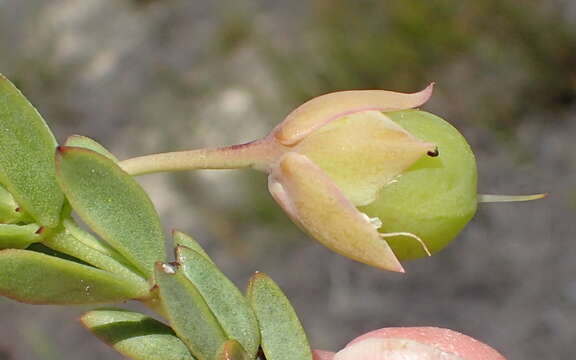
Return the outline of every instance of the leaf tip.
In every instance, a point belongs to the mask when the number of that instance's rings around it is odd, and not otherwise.
[[[57,153],[62,154],[68,151],[69,151],[70,147],[66,146],[65,146],[59,145],[61,146],[57,146],[56,149]]]
[[[258,281],[260,279],[265,279],[269,277],[264,273],[259,271],[255,271],[249,279],[248,281],[247,292],[249,294],[250,294],[257,280]]]
[[[180,265],[178,262],[172,262],[168,263],[160,262],[156,262],[155,265],[156,270],[165,274],[169,275],[173,275],[177,272]]]
[[[421,98],[422,104],[426,103],[430,98],[432,96],[435,85],[435,82],[431,82],[429,85],[418,93],[415,94],[418,94]]]

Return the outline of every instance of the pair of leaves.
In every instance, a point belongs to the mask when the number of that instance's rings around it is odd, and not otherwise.
[[[211,276],[206,276],[204,270],[208,263],[201,261],[202,255],[181,246],[178,250],[181,267],[177,268],[164,264],[158,264],[156,275],[160,290],[160,297],[164,303],[171,324],[175,331],[199,359],[212,359],[215,351],[220,351],[226,342],[227,328],[245,330],[237,324],[243,323],[232,317],[238,317],[238,312],[254,312],[257,322],[260,344],[267,360],[312,360],[312,355],[306,335],[295,312],[286,296],[274,281],[265,274],[257,272],[250,280],[247,297],[250,310],[244,310],[244,298],[235,294],[234,298],[239,303],[220,297],[212,290],[221,287],[221,283]],[[236,350],[236,356],[229,359],[255,359],[255,352]],[[198,299],[197,289],[191,289],[189,278],[207,295],[205,304]],[[246,341],[251,339],[241,338],[242,330],[235,338],[246,350]],[[216,309],[212,318],[209,309]],[[233,305],[232,309],[226,306]]]
[[[174,240],[177,247],[177,258],[180,263],[174,265],[158,262],[156,266],[155,277],[162,306],[160,310],[168,319],[172,328],[143,315],[122,310],[96,310],[85,315],[81,321],[97,336],[123,354],[137,360],[172,359],[184,360],[193,359],[249,360],[255,358],[260,344],[260,338],[257,321],[246,299],[234,285],[225,277],[195,240],[181,232],[174,232]]]
[[[166,359],[183,359],[254,360],[261,345],[267,360],[311,360],[312,356],[305,333],[289,301],[279,288],[269,277],[262,273],[255,274],[250,281],[247,298],[221,273],[196,241],[181,232],[174,232],[174,239],[177,246],[177,263],[168,264],[158,263],[156,267],[155,279],[165,315],[169,321],[171,328],[143,315],[119,310],[95,310],[83,317],[82,322],[101,339],[123,354],[137,360],[156,359],[155,354],[163,354]],[[184,349],[190,349],[190,355],[183,355]]]
[[[170,288],[163,294],[173,298],[166,306],[169,319],[174,329],[144,315],[123,310],[99,310],[91,311],[82,318],[82,322],[97,336],[123,354],[135,360],[153,360],[157,359],[192,360],[210,359],[223,360],[252,360],[256,358],[256,353],[248,354],[240,342],[233,339],[226,339],[226,334],[218,322],[222,317],[215,318],[197,290],[192,288],[189,282],[179,270],[168,270],[167,278],[162,280],[163,286]],[[248,293],[249,301],[256,315],[262,340],[261,345],[267,360],[312,360],[312,354],[304,331],[290,303],[277,285],[266,274],[258,273],[251,279]],[[227,313],[224,317],[230,317],[235,313]],[[158,269],[163,273],[167,269]]]
[[[64,220],[64,229],[60,232],[51,236],[41,243],[51,249],[64,254],[73,254],[74,258],[98,268],[114,274],[120,277],[132,286],[141,288],[137,298],[146,298],[150,296],[149,291],[149,284],[145,277],[131,264],[111,247],[85,231],[76,225],[71,219]]]
[[[155,274],[155,280],[159,288],[159,296],[162,302],[167,317],[173,329],[196,357],[201,360],[217,358],[226,347],[235,347],[231,345],[224,345],[230,340],[234,340],[240,343],[242,351],[235,350],[241,355],[249,359],[255,358],[260,342],[260,336],[256,318],[246,299],[230,280],[223,274],[205,254],[195,251],[188,247],[179,245],[177,249],[177,263],[171,264],[157,263]],[[177,233],[175,237],[177,244],[185,243],[190,244],[193,240]]]
[[[164,259],[163,234],[158,215],[145,192],[134,179],[120,169],[112,160],[93,151],[74,147],[60,147],[58,158],[58,180],[72,205],[82,218],[106,243],[102,244],[95,240],[84,239],[80,240],[65,227],[53,232],[45,241],[46,245],[79,259],[102,270],[30,251],[20,251],[16,259],[10,259],[15,253],[7,251],[0,252],[0,267],[3,271],[0,277],[0,293],[24,302],[65,304],[76,303],[99,303],[120,301],[148,296],[148,286],[145,279],[151,277],[154,262]],[[18,234],[10,237],[5,237],[3,241],[11,241],[11,247],[26,247],[26,242],[33,242],[33,238]],[[54,274],[54,281],[44,282],[44,274]],[[76,286],[78,277],[84,280],[85,286]],[[5,231],[11,230],[13,234],[21,228],[7,229],[8,225],[4,225]],[[27,286],[21,289],[17,285],[18,281]],[[21,242],[15,244],[15,239]]]
[[[122,309],[102,309],[89,312],[81,318],[82,323],[104,342],[111,345],[120,353],[131,358],[139,360],[197,360],[190,353],[185,344],[177,337],[172,329],[159,321],[142,314]],[[225,342],[219,350],[215,360],[251,360],[243,356],[244,351],[239,343],[233,339]]]
[[[42,303],[70,303],[103,302],[123,300],[118,294],[130,294],[128,298],[146,295],[148,291],[145,278],[151,278],[154,262],[164,260],[164,237],[158,216],[149,198],[134,179],[119,169],[113,155],[93,140],[78,136],[69,137],[65,147],[58,148],[58,172],[55,165],[54,154],[57,145],[56,140],[40,115],[16,87],[0,74],[0,248],[26,248],[32,243],[40,241],[58,251],[115,275],[110,278],[102,277],[98,269],[32,251],[19,251],[15,259],[10,259],[15,253],[11,251],[0,253],[0,262],[9,268],[12,278],[4,270],[0,276],[0,293],[25,302]],[[97,241],[87,242],[85,237],[78,238],[62,225],[62,213],[67,217],[65,195],[80,217],[107,243],[100,247]],[[75,271],[83,276],[86,282],[92,282],[92,293],[102,291],[101,296],[86,296],[84,289],[67,285],[76,281]],[[50,289],[42,279],[43,273],[54,273],[64,268],[60,281],[50,281]],[[12,280],[27,284],[28,288],[22,291],[13,285]],[[65,291],[67,296],[55,296],[59,290]],[[94,291],[95,283],[103,288]],[[30,221],[37,224],[20,225]],[[107,290],[111,296],[103,296]],[[130,290],[122,291],[122,286]]]

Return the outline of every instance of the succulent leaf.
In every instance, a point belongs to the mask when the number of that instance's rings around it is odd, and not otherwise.
[[[203,256],[206,260],[213,263],[212,259],[209,256],[201,246],[195,239],[188,235],[180,231],[174,230],[172,234],[173,234],[173,238],[175,247],[179,247],[180,246],[188,248]]]
[[[247,296],[256,315],[260,328],[262,343],[261,345],[267,360],[312,360],[312,353],[304,330],[291,304],[282,291],[275,282],[264,273],[257,273],[252,276],[247,291]]]
[[[53,154],[57,144],[55,139],[50,130],[38,112],[22,94],[10,81],[0,74],[0,182],[14,197],[20,206],[33,217],[38,224],[49,227],[57,226],[64,201],[64,197],[56,182]]]
[[[20,222],[22,217],[23,213],[22,209],[18,206],[16,202],[12,196],[4,187],[0,185],[0,224],[7,224]]]
[[[255,358],[260,342],[260,335],[255,315],[247,300],[232,282],[210,261],[195,251],[185,247],[177,247],[177,260],[183,273],[194,285],[206,302],[228,338],[237,340],[243,347],[249,357]]]
[[[36,252],[26,250],[8,249],[0,251],[0,294],[22,302],[34,304],[97,304],[118,302],[136,298],[141,295],[140,288],[113,274],[88,266]]]
[[[134,360],[195,360],[185,345],[175,334],[172,329],[160,322],[145,315],[135,312],[122,309],[99,309],[87,313],[80,318],[81,322],[96,336],[122,354]]]
[[[115,162],[118,162],[118,160],[115,155],[114,155],[103,146],[99,143],[92,139],[88,137],[80,135],[73,135],[68,137],[65,143],[65,146],[72,147],[78,147],[88,149],[98,153],[106,157]]]
[[[43,240],[42,244],[61,253],[69,255],[90,265],[117,275],[126,281],[132,283],[134,287],[139,287],[140,291],[136,297],[141,298],[149,297],[149,284],[142,273],[138,272],[128,261],[119,254],[112,250],[102,251],[100,247],[92,246],[92,242],[85,242],[87,236],[79,237],[78,235],[81,229],[77,229],[70,231],[68,226],[60,231],[51,235]]]
[[[147,194],[134,179],[123,171],[111,160],[93,151],[87,149],[71,147],[59,147],[57,162],[58,180],[74,210],[78,213],[81,219],[95,232],[141,271],[149,276],[152,274],[154,263],[165,259],[164,248],[164,237],[158,214]]]
[[[193,355],[199,360],[207,360],[214,359],[222,345],[229,339],[200,293],[192,283],[175,264],[157,263],[155,267],[155,281],[159,289],[159,296],[170,324],[178,336],[187,346]]]
[[[20,249],[24,249],[31,244],[42,240],[42,237],[37,233],[40,228],[37,224],[20,225],[10,224],[0,224],[0,249],[15,248]]]

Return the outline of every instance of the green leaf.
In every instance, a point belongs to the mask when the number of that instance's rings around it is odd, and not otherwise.
[[[87,243],[76,237],[77,232],[82,230],[76,227],[75,232],[69,231],[69,227],[65,227],[63,230],[50,236],[42,242],[42,244],[61,253],[69,255],[84,262],[100,269],[114,274],[131,283],[134,287],[138,286],[140,290],[137,298],[149,297],[149,284],[142,274],[133,268],[123,257],[112,250],[106,251],[101,251],[101,247],[95,246],[90,242]],[[67,221],[68,225],[71,221]],[[84,235],[91,235],[86,233]]]
[[[172,233],[175,246],[183,246],[193,250],[204,257],[207,261],[213,262],[209,256],[196,240],[190,236],[184,233],[174,229]]]
[[[110,159],[115,162],[119,162],[117,158],[103,146],[94,140],[88,137],[79,135],[73,135],[68,137],[65,143],[65,146],[72,147],[78,147],[88,149],[98,153]]]
[[[92,267],[93,266],[79,259],[67,254],[58,251],[44,245],[43,242],[36,242],[27,247],[26,250],[40,253],[46,255],[59,258],[65,260]]]
[[[81,242],[87,246],[97,251],[112,257],[123,257],[119,254],[108,244],[99,239],[90,233],[86,231],[76,224],[72,218],[68,218],[63,220],[64,230],[76,239],[76,240]]]
[[[54,150],[57,144],[55,139],[41,116],[16,87],[0,74],[0,181],[14,197],[20,206],[28,212],[39,224],[49,227],[55,227],[58,223],[60,212],[64,199],[63,195],[56,182],[54,163]]]
[[[0,249],[14,248],[23,249],[35,242],[42,240],[41,236],[36,232],[41,228],[35,224],[22,225],[6,224],[0,224]]]
[[[255,358],[260,344],[260,335],[257,321],[253,311],[247,300],[232,282],[211,262],[202,255],[186,247],[177,247],[177,260],[180,264],[180,269],[198,290],[217,319],[228,338],[237,340],[243,347],[250,358]]]
[[[214,359],[223,343],[229,340],[203,298],[196,288],[175,265],[159,263],[156,266],[155,279],[159,289],[159,295],[170,324],[178,336],[188,347],[194,356],[200,360],[210,360]]]
[[[312,360],[312,353],[306,335],[296,314],[289,301],[275,282],[264,273],[257,273],[252,276],[249,284],[247,296],[255,312],[260,328],[262,343],[262,347],[267,360]]]
[[[169,327],[156,320],[139,313],[121,309],[102,309],[88,312],[81,318],[81,322],[102,341],[108,344],[123,355],[135,360],[195,360],[185,345],[174,333]]]
[[[59,147],[57,162],[58,180],[73,208],[84,222],[103,239],[135,266],[143,273],[149,276],[153,273],[154,262],[164,260],[164,237],[158,214],[146,193],[134,179],[123,171],[111,160],[90,150],[71,147]]]
[[[256,355],[252,356],[247,355],[240,343],[235,340],[229,340],[223,344],[217,355],[215,359],[218,360],[254,360]]]
[[[21,216],[21,212],[17,211],[18,206],[11,194],[2,186],[0,184],[0,223],[13,223],[18,222]]]
[[[12,249],[0,250],[0,294],[22,302],[34,304],[92,304],[117,302],[137,298],[140,294],[140,288],[129,282],[124,281],[116,275],[91,267],[32,251]]]

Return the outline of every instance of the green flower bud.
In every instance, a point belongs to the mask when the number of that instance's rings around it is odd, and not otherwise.
[[[132,174],[204,168],[232,168],[249,167],[267,172],[269,176],[269,190],[274,198],[296,224],[314,238],[333,251],[358,261],[387,270],[403,272],[399,259],[414,259],[439,251],[451,241],[474,215],[478,201],[514,201],[535,199],[543,196],[505,196],[489,195],[477,196],[475,158],[466,141],[455,128],[434,115],[413,109],[425,103],[432,94],[432,85],[419,92],[408,94],[379,90],[346,91],[327,94],[310,100],[293,111],[265,138],[250,143],[215,149],[203,149],[146,156],[122,161],[119,165]]]
[[[328,94],[311,100],[293,111],[265,140],[282,150],[276,160],[268,164],[270,192],[296,224],[324,245],[338,253],[367,264],[389,270],[402,272],[403,269],[393,251],[378,231],[379,219],[372,219],[356,208],[374,203],[380,190],[399,180],[402,173],[419,159],[428,154],[436,155],[437,148],[434,143],[425,141],[415,136],[385,115],[382,111],[406,110],[421,105],[429,98],[431,87],[413,95],[383,91],[352,91]],[[426,248],[416,235],[402,232],[416,241]]]
[[[408,232],[420,237],[431,254],[439,251],[455,238],[475,214],[477,207],[477,171],[475,157],[464,137],[452,126],[441,118],[426,112],[417,110],[409,110],[387,113],[386,115],[416,137],[434,143],[438,146],[438,157],[423,156],[410,167],[400,174],[397,179],[381,189],[376,200],[359,209],[370,217],[377,217],[383,224],[378,231],[386,233]],[[405,236],[393,236],[385,238],[397,257],[401,260],[418,258],[428,255],[420,243]]]

